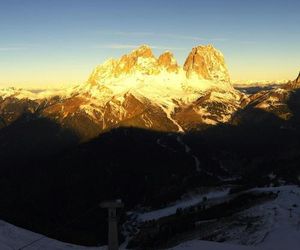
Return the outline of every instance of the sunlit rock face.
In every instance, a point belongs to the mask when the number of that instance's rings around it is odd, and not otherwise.
[[[147,75],[158,74],[159,72],[158,63],[150,47],[146,45],[143,45],[129,54],[123,56],[118,60],[110,59],[103,64],[97,66],[91,75],[88,81],[89,83],[94,84],[101,82],[105,82],[105,80],[132,75],[138,73]]]
[[[167,51],[162,54],[157,59],[154,55],[150,47],[146,45],[144,45],[128,54],[123,56],[118,60],[111,59],[96,68],[90,77],[89,82],[93,84],[104,81],[109,78],[117,78],[123,76],[135,74],[154,75],[160,74],[165,70],[169,73],[181,73],[180,71],[186,71],[186,78],[189,79],[196,75],[200,79],[221,82],[230,82],[230,77],[225,62],[224,57],[221,52],[215,49],[212,45],[200,46],[193,48],[186,60],[184,66],[180,67],[172,53]]]
[[[160,55],[160,57],[158,59],[158,66],[164,68],[169,72],[173,72],[178,73],[180,67],[178,65],[176,60],[171,52],[167,51]]]
[[[183,68],[178,64],[174,56],[170,51],[166,51],[157,58],[153,53],[149,46],[144,45],[139,48],[126,55],[122,56],[119,60],[110,60],[99,66],[95,69],[87,83],[81,86],[78,92],[83,93],[98,100],[91,110],[96,107],[101,107],[101,114],[107,114],[104,107],[113,100],[113,108],[118,111],[111,110],[111,113],[121,114],[113,119],[114,124],[119,124],[125,118],[130,120],[128,116],[128,108],[124,107],[123,101],[129,93],[141,102],[145,110],[156,108],[156,112],[144,113],[144,118],[140,118],[138,122],[139,126],[152,129],[165,130],[166,120],[161,118],[165,116],[173,125],[168,127],[175,131],[183,131],[195,128],[203,124],[213,125],[229,121],[232,113],[236,111],[239,107],[240,101],[243,95],[234,89],[230,83],[230,79],[223,55],[212,46],[199,46],[193,49],[189,55]],[[134,113],[135,117],[140,117],[142,113]],[[160,113],[160,119],[158,119],[156,114]],[[160,120],[160,124],[156,123]],[[109,123],[105,122],[105,126]]]
[[[297,77],[295,81],[297,82],[295,83],[300,83],[300,70],[298,76],[299,77]]]
[[[143,45],[118,59],[110,59],[95,68],[87,82],[53,95],[50,93],[38,96],[32,93],[23,93],[18,95],[19,100],[31,99],[39,105],[32,112],[41,117],[46,117],[70,129],[86,139],[93,138],[102,132],[116,127],[125,126],[135,127],[161,131],[186,132],[192,129],[197,129],[203,126],[229,122],[233,113],[239,109],[241,101],[245,95],[234,89],[230,82],[229,74],[225,64],[223,55],[212,46],[199,46],[193,49],[183,66],[179,65],[171,52],[167,51],[156,57],[148,45]],[[5,91],[3,97],[13,95],[16,91]]]
[[[150,47],[146,45],[142,45],[142,46],[128,54],[123,56],[118,60],[110,59],[103,64],[96,67],[90,77],[88,81],[89,83],[94,84],[103,82],[104,83],[108,81],[113,78],[126,77],[141,74],[145,76],[150,75],[157,75],[165,71],[169,73],[178,73],[180,68],[178,65],[176,60],[171,52],[167,51],[162,54],[157,58],[154,55]]]
[[[191,52],[186,60],[184,65],[184,69],[188,78],[189,78],[195,75],[202,79],[218,81],[223,82],[230,82],[230,77],[225,62],[223,54],[219,51],[215,49],[211,44],[206,46],[200,46],[193,48]]]

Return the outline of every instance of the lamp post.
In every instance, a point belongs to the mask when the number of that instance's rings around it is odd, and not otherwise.
[[[117,208],[122,208],[125,206],[124,205],[121,200],[114,200],[112,201],[106,201],[101,203],[100,206],[100,207],[108,209],[108,250],[118,250],[119,246],[118,237],[118,231],[117,218],[117,214],[116,212]]]

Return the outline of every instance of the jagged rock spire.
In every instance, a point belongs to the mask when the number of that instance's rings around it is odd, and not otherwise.
[[[203,79],[219,81],[226,82],[230,82],[230,78],[225,62],[223,54],[219,51],[215,49],[211,44],[206,46],[198,46],[192,49],[192,50],[185,62],[184,67],[184,71],[185,69],[188,79],[194,75],[195,75]]]
[[[300,83],[300,70],[298,76],[295,81],[296,83]]]
[[[298,77],[293,81],[289,81],[289,82],[285,84],[285,88],[290,89],[299,89],[300,87],[300,73],[299,71]]]
[[[151,48],[147,45],[145,44],[143,45],[142,45],[136,49],[131,52],[128,56],[139,57],[147,58],[154,57],[154,55]]]
[[[163,72],[174,73],[181,77],[182,70],[185,70],[187,80],[195,76],[200,79],[211,80],[214,82],[226,83],[226,84],[230,83],[230,79],[223,55],[211,45],[194,47],[189,55],[183,67],[179,66],[172,53],[168,51],[165,52],[157,58],[156,58],[151,49],[148,45],[143,45],[117,60],[110,60],[96,68],[92,74],[88,82],[92,84],[103,83],[119,77],[132,76],[137,75],[152,76],[157,75]]]
[[[174,59],[174,55],[169,51],[165,51],[164,53],[159,56],[158,60],[158,64],[159,66],[164,68],[169,72],[178,72],[179,68],[179,67],[175,58]]]

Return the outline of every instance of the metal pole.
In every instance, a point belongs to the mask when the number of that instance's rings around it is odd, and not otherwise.
[[[108,250],[118,250],[119,245],[118,238],[118,228],[117,223],[116,208],[110,208],[108,209],[109,217],[109,223],[108,240]]]
[[[124,206],[120,199],[115,201],[109,201],[103,202],[99,205],[103,208],[107,208],[108,210],[108,250],[118,250],[119,248],[118,234],[118,230],[117,213],[116,212],[117,208],[123,208]]]

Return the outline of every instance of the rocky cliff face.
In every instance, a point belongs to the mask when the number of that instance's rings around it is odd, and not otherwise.
[[[178,65],[176,60],[171,52],[167,51],[165,52],[159,56],[158,61],[158,66],[164,68],[170,73],[178,73],[178,72],[180,68]]]
[[[173,73],[181,75],[181,73],[185,73],[187,81],[194,76],[200,79],[212,81],[229,83],[230,79],[223,55],[211,45],[204,46],[200,46],[193,48],[186,60],[186,61],[183,67],[179,66],[176,60],[171,52],[167,51],[162,54],[157,58],[154,55],[150,47],[143,45],[129,54],[123,56],[118,60],[111,59],[96,68],[89,79],[89,82],[93,84],[97,83],[104,83],[113,78],[128,76],[135,74],[156,75],[166,72],[169,73]]]
[[[139,72],[139,73],[147,75],[158,74],[159,72],[158,63],[150,47],[146,46],[147,45],[143,45],[129,54],[123,56],[118,60],[110,59],[103,64],[96,67],[89,79],[88,82],[92,84],[101,83],[105,83],[110,80],[114,78],[125,77]]]
[[[207,46],[201,46],[195,47],[189,55],[184,65],[184,69],[186,72],[188,78],[193,76],[197,76],[202,79],[217,81],[222,82],[230,82],[230,78],[225,62],[224,57],[221,52],[215,49],[211,44]]]

